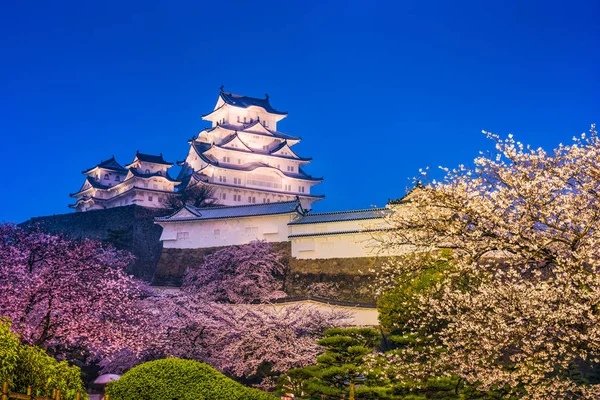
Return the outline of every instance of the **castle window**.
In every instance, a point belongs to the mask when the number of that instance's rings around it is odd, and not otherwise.
[[[214,231],[214,235],[215,237],[219,237],[220,235],[220,229],[215,229]]]
[[[248,198],[248,202],[251,203],[256,203],[256,197],[250,196]]]
[[[239,124],[240,120],[240,116],[237,116],[237,121]]]
[[[244,119],[244,123],[248,122],[247,121],[245,116]]]
[[[105,174],[104,179],[107,180],[109,179],[109,175],[107,174]]]
[[[305,189],[304,186],[299,186],[298,188],[298,192],[304,193],[305,190],[303,189]]]
[[[144,188],[148,188],[148,183],[146,182],[144,182]]]
[[[177,240],[188,239],[189,237],[189,232],[178,232],[177,235]]]
[[[221,199],[224,200],[226,200],[226,193],[222,193],[221,195]]]
[[[148,201],[152,202],[153,201],[153,197],[152,196],[148,196]]]
[[[241,195],[235,195],[234,193],[234,201],[236,201],[240,202],[241,200]]]
[[[267,127],[268,127],[268,121],[265,120],[264,122],[264,126]]]
[[[251,118],[250,121],[250,123],[253,123],[253,118]]]

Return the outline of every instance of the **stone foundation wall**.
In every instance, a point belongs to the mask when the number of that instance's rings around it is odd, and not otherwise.
[[[376,302],[376,296],[371,286],[375,280],[371,270],[379,270],[391,257],[363,257],[357,258],[309,259],[300,259],[292,258],[289,265],[290,269],[286,285],[288,296],[303,296],[310,295],[309,288],[316,283],[329,283],[336,289],[337,293],[335,300],[357,302],[372,304]]]
[[[158,262],[152,284],[159,286],[180,286],[184,275],[187,269],[196,267],[202,264],[205,256],[213,253],[219,250],[227,248],[227,246],[190,249],[164,248]],[[284,252],[284,263],[288,264],[291,251],[291,246],[290,242],[279,242],[272,243],[275,250]]]
[[[128,273],[145,280],[151,281],[162,249],[162,244],[159,239],[163,228],[153,223],[155,217],[167,215],[170,211],[143,207],[135,205],[100,210],[63,214],[33,218],[20,225],[24,227],[38,224],[51,233],[62,233],[72,239],[88,238],[113,244],[116,248],[129,251],[136,257],[135,261],[128,269]]]

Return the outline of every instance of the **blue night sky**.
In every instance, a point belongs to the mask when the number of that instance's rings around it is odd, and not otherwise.
[[[370,207],[402,195],[420,167],[468,163],[481,151],[493,148],[480,132],[484,129],[504,135],[512,132],[518,140],[547,148],[568,142],[599,119],[600,59],[600,4],[596,1],[487,2],[363,1],[278,1],[274,2],[200,1],[155,3],[151,1],[55,2],[29,2],[5,0],[0,13],[0,144],[4,170],[0,192],[0,220],[20,222],[32,216],[70,212],[68,193],[77,191],[84,180],[80,172],[113,155],[123,164],[130,162],[136,152],[163,153],[170,162],[184,158],[188,148],[186,140],[208,125],[199,118],[214,107],[222,83],[228,91],[262,98],[267,91],[274,107],[290,113],[279,126],[281,131],[304,138],[295,148],[300,155],[315,158],[306,171],[326,179],[313,190],[328,196],[314,208],[323,211]]]

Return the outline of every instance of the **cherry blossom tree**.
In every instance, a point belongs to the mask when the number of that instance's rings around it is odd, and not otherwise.
[[[267,385],[275,384],[273,378],[292,368],[302,367],[311,364],[322,351],[317,342],[328,328],[341,326],[351,320],[348,313],[336,310],[325,310],[305,305],[290,305],[278,309],[273,306],[249,305],[222,305],[214,316],[221,326],[211,334],[214,345],[209,362],[218,369],[234,377],[256,377],[260,380],[267,379]]]
[[[147,338],[144,349],[136,353],[127,348],[104,359],[101,363],[103,373],[121,373],[142,362],[171,356],[205,362],[230,376],[251,383],[261,383],[266,388],[274,384],[275,378],[289,369],[309,365],[321,351],[316,342],[327,328],[339,326],[349,321],[350,317],[347,313],[333,310],[322,310],[309,306],[290,305],[280,308],[270,305],[242,305],[210,302],[197,294],[185,292],[176,294],[164,294],[144,300],[153,317],[153,337]]]
[[[561,145],[552,153],[522,145],[511,137],[502,140],[498,135],[486,133],[495,143],[497,155],[477,157],[473,167],[462,166],[453,170],[444,169],[446,176],[441,182],[428,181],[425,172],[420,179],[425,183],[409,195],[388,218],[391,230],[377,236],[384,248],[407,251],[414,253],[391,264],[381,274],[380,290],[387,290],[403,278],[416,277],[447,254],[439,249],[450,249],[452,254],[443,278],[419,296],[417,306],[413,304],[404,326],[407,335],[420,338],[418,345],[404,347],[385,355],[389,375],[407,380],[454,375],[482,390],[503,388],[508,394],[528,399],[571,398],[591,399],[600,397],[600,385],[590,383],[584,373],[600,364],[600,140],[593,126],[590,136],[583,134],[570,145]]]
[[[25,230],[10,224],[1,224],[0,229],[0,315],[13,320],[13,330],[20,335],[25,343],[43,347],[56,353],[79,349],[84,349],[92,354],[108,354],[113,350],[127,347],[139,349],[141,332],[149,334],[148,322],[138,308],[138,302],[146,294],[146,286],[125,273],[126,267],[133,260],[131,255],[91,240],[71,241],[60,235],[50,235],[38,229]]]
[[[229,247],[206,256],[203,263],[199,267],[188,270],[183,281],[182,290],[189,292],[202,294],[208,300],[219,302],[244,303],[256,301],[264,302],[286,296],[283,290],[284,275],[286,271],[286,265],[282,262],[283,254],[274,250],[273,245],[265,241],[254,241],[246,245]]]

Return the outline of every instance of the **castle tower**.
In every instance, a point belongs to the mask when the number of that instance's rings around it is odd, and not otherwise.
[[[87,211],[135,204],[147,207],[158,208],[163,208],[165,197],[171,195],[175,192],[175,185],[179,183],[169,176],[167,171],[173,164],[165,161],[162,154],[158,156],[143,154],[138,151],[132,162],[124,168],[113,158],[101,162],[96,166],[82,172],[86,176],[86,180],[78,192],[70,194],[77,202],[68,206],[78,211]]]
[[[202,119],[212,122],[212,126],[200,132],[195,139],[190,141],[190,147],[186,160],[177,163],[183,167],[178,178],[188,185],[203,183],[212,187],[219,205],[240,205],[288,201],[299,198],[303,207],[310,208],[311,204],[325,196],[311,194],[311,188],[322,181],[322,178],[315,178],[305,173],[302,168],[313,159],[300,156],[291,148],[302,139],[277,131],[277,123],[287,116],[286,112],[277,111],[270,104],[268,95],[261,99],[224,92],[222,87],[217,102],[212,112],[202,116]]]

